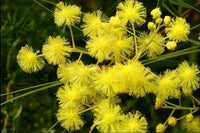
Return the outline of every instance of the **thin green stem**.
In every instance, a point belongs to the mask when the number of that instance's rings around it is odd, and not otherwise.
[[[90,110],[97,107],[98,106],[95,106],[88,108],[78,113],[79,114],[81,114]]]
[[[192,95],[191,96],[198,104],[199,105],[200,105],[200,101],[197,99]]]
[[[196,107],[194,101],[194,100],[191,95],[191,99],[192,101],[193,107]]]
[[[136,37],[134,24],[132,22],[132,27],[134,39],[135,47],[135,52],[137,56],[137,42]]]
[[[193,30],[199,27],[200,27],[200,24],[198,24],[189,29],[192,30]]]
[[[54,12],[52,11],[37,1],[35,0],[33,0],[33,1],[45,9],[52,13]]]
[[[88,54],[88,51],[80,49],[76,47],[76,48],[71,49],[73,50],[73,52],[83,53],[84,54]]]
[[[47,85],[55,83],[60,83],[60,81],[53,81],[55,82],[51,82],[38,85],[26,88],[14,91],[8,93],[2,94],[0,95],[3,96],[11,94],[16,93],[23,91],[24,91],[35,88]]]
[[[178,105],[171,103],[167,101],[165,101],[165,103],[175,107],[180,107]]]
[[[173,114],[175,110],[174,108],[172,111],[165,122],[164,123],[165,126],[168,120]]]
[[[163,108],[170,109],[183,110],[196,110],[200,108],[198,107],[185,107],[177,106],[179,107],[166,106],[161,107]]]
[[[37,56],[40,57],[44,56],[44,54],[40,54],[40,55]]]
[[[46,0],[41,0],[43,1],[50,4],[55,5],[56,5],[56,3]]]
[[[127,32],[134,36],[134,34],[130,31],[127,29],[125,29]]]
[[[80,61],[83,54],[82,51],[79,56],[78,61]]]
[[[96,125],[97,124],[93,124],[90,128],[90,129],[89,133],[91,133],[95,127]]]
[[[182,106],[181,100],[181,96],[179,99],[179,106]]]
[[[75,47],[75,45],[73,33],[71,25],[69,25],[70,33],[71,33],[72,45],[74,49]]]
[[[23,94],[10,99],[2,103],[1,102],[1,106],[10,102],[14,101],[15,100],[23,97],[37,92],[50,88],[63,84],[62,82],[57,82],[59,83],[52,84],[48,86],[43,87],[39,89],[34,90]]]
[[[48,133],[60,122],[58,121],[52,125],[47,131],[47,133]]]
[[[196,45],[200,45],[200,41],[189,39],[188,38],[188,42],[189,42]]]
[[[198,111],[199,110],[195,110],[187,114],[182,116],[179,118],[176,119],[179,120],[180,120],[184,118],[189,114],[191,113],[192,114]]]
[[[80,31],[83,32],[81,31],[83,30],[75,25],[71,25]]]

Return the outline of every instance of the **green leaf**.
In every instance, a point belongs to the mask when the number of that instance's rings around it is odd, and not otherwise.
[[[162,5],[168,12],[174,16],[175,14],[163,1]]]
[[[181,6],[187,8],[191,8],[198,12],[199,14],[200,12],[200,10],[196,8],[196,7],[184,2],[185,1],[178,0],[174,1],[176,0],[169,0],[170,3],[176,5]]]
[[[1,106],[8,103],[20,98],[24,97],[28,95],[33,94],[40,91],[54,87],[60,85],[64,83],[61,82],[57,82],[59,83],[52,84],[38,89],[31,91],[28,92],[23,94],[10,99],[2,103],[1,102]]]
[[[13,120],[17,119],[20,115],[22,111],[23,106],[21,104],[16,114],[13,119]]]
[[[162,55],[159,56],[153,59],[148,59],[140,61],[145,65],[153,63],[159,61],[171,58],[176,57],[187,54],[192,53],[199,52],[200,51],[199,46],[195,46],[193,47],[181,50],[175,52]]]

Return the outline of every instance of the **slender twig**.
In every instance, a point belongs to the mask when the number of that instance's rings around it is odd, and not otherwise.
[[[57,82],[59,83],[52,84],[48,86],[43,87],[39,89],[34,90],[23,94],[10,99],[2,103],[1,102],[1,106],[6,104],[15,100],[23,97],[37,92],[50,88],[57,86],[62,84],[62,82]]]
[[[58,121],[52,125],[47,131],[47,133],[48,133],[60,122]]]
[[[0,95],[2,96],[7,95],[20,92],[23,91],[24,91],[35,88],[47,85],[59,82],[61,81],[53,81],[55,82],[51,82],[38,85],[26,88],[22,89],[21,89],[7,93],[3,94]]]
[[[173,114],[175,110],[174,108],[172,111],[165,122],[164,121],[164,126],[166,124],[168,120]]]
[[[54,12],[52,11],[37,1],[35,0],[33,0],[33,1],[45,9],[52,13]]]
[[[70,33],[71,33],[72,45],[74,49],[75,47],[75,45],[73,33],[71,25],[69,25]]]

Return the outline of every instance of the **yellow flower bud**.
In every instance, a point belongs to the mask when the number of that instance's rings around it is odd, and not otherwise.
[[[178,89],[176,89],[174,93],[175,94],[174,97],[178,99],[181,97],[181,91]]]
[[[178,120],[174,117],[170,117],[168,120],[168,124],[173,127],[175,124],[176,126],[177,121]]]
[[[156,21],[157,24],[161,24],[163,20],[162,18],[157,18]]]
[[[188,88],[182,88],[183,93],[187,96],[190,96],[192,93],[192,89]]]
[[[156,8],[152,10],[150,14],[153,16],[153,19],[159,18],[161,15],[161,13],[160,8]]]
[[[156,127],[156,132],[161,133],[165,131],[166,127],[164,124],[159,123]]]
[[[149,22],[148,25],[148,29],[152,31],[152,30],[156,29],[156,27],[154,23],[153,22]]]
[[[175,41],[169,41],[166,45],[167,49],[170,50],[175,50],[175,49],[177,45]]]
[[[191,113],[186,116],[186,120],[187,122],[191,122],[193,120],[194,116],[193,117],[192,113]]]
[[[159,98],[156,98],[155,107],[155,109],[157,109],[161,108],[163,104],[163,100]]]
[[[170,24],[171,20],[170,16],[165,16],[164,19],[164,24],[166,25]]]
[[[116,27],[120,26],[121,22],[121,21],[118,16],[112,16],[109,21],[109,22],[112,26]]]

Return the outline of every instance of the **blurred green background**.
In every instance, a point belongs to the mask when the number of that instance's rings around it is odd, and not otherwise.
[[[53,14],[39,5],[35,2],[31,0],[1,0],[1,94],[6,93],[24,88],[58,80],[56,74],[56,66],[50,65],[46,63],[44,69],[36,73],[28,74],[22,71],[19,67],[16,61],[16,56],[20,48],[26,44],[30,45],[37,50],[41,49],[48,36],[52,35],[54,36],[59,35],[66,36],[70,41],[70,34],[68,29],[65,31],[54,24]],[[58,87],[54,87],[21,98],[7,104],[1,106],[1,132],[44,132],[47,130],[57,121],[56,114],[58,107],[55,95]],[[190,22],[191,27],[197,26],[200,22],[199,4],[198,0],[185,0],[186,6],[178,0],[158,0],[160,1],[154,0],[151,1],[147,0],[138,0],[143,2],[147,10],[147,21],[151,21],[150,11],[157,6],[160,6],[163,12],[162,17],[166,15],[174,15],[187,17],[187,22]],[[127,95],[120,95],[122,108],[124,112],[135,110],[140,110],[145,116],[149,124],[149,132],[155,132],[155,126],[159,123],[163,123],[167,118],[170,112],[169,110],[155,110],[154,108],[155,96],[149,95],[144,98],[136,99]],[[115,15],[116,7],[119,2],[118,0],[68,0],[64,1],[81,6],[83,12],[90,12],[99,9],[103,11],[108,17]],[[199,53],[193,53],[182,56],[153,63],[148,65],[155,73],[159,73],[167,68],[173,69],[176,68],[179,63],[185,59],[196,64],[200,62]],[[182,44],[176,49],[181,49],[193,46],[198,45],[199,27],[192,30],[190,34],[190,38],[194,43],[188,42]],[[79,132],[88,132],[93,120],[91,112],[89,112],[84,114],[83,118],[85,121],[85,125]],[[83,34],[75,28],[73,28],[76,43],[83,47],[85,44]],[[184,132],[183,126],[180,124],[173,129],[168,127],[167,132]],[[1,103],[9,99],[23,94],[22,92],[6,96],[1,96]],[[58,124],[50,131],[55,132],[68,132]],[[53,12],[55,6],[40,0],[38,1]],[[95,61],[87,56],[83,56],[83,61],[89,64]],[[147,31],[146,23],[141,27],[136,27],[140,31]],[[79,55],[72,54],[71,60],[76,60]],[[184,103],[190,107],[191,103],[187,103],[187,98],[186,96]],[[178,116],[185,113],[181,111],[174,114]],[[200,93],[198,89],[194,95],[198,97]],[[57,3],[57,0],[50,0],[53,2]]]

